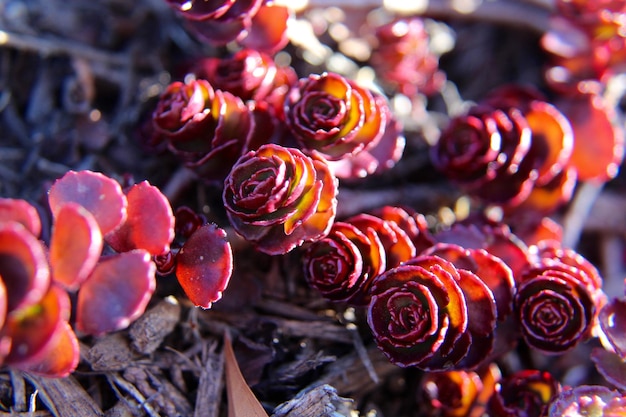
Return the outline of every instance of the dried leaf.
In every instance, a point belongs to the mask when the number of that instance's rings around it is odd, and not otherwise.
[[[234,354],[230,337],[228,333],[224,334],[224,349],[225,371],[226,384],[228,401],[228,417],[269,417],[247,384],[241,372]]]

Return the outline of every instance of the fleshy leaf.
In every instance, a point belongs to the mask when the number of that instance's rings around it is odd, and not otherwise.
[[[54,339],[58,330],[69,319],[71,307],[69,297],[66,292],[59,287],[53,285],[42,299],[36,304],[24,307],[13,311],[8,315],[6,325],[2,332],[12,338],[11,350],[6,358],[6,364],[18,366],[22,365],[27,366],[45,359],[48,354],[49,346],[54,343]]]
[[[36,238],[19,223],[10,222],[8,223],[0,223],[0,273],[7,291],[7,307],[9,311],[36,303],[43,297],[47,290],[50,282],[50,276],[47,262],[43,246]]]
[[[626,300],[615,299],[603,307],[599,314],[599,321],[602,329],[611,345],[622,359],[626,359]]]
[[[50,252],[49,257],[54,281],[59,283],[69,290],[76,290],[89,275],[100,258],[103,246],[101,231],[93,215],[84,208],[76,203],[67,203],[60,208],[57,214],[53,229],[50,245]]]
[[[157,187],[150,185],[146,180],[132,186],[126,196],[128,204],[126,221],[117,229],[104,237],[107,243],[118,252],[125,252],[135,249],[145,249],[152,255],[158,256],[167,252],[174,237],[174,218],[170,203]]]
[[[77,330],[94,335],[104,334],[125,328],[143,313],[156,287],[155,273],[156,267],[147,251],[140,249],[112,256],[99,262],[90,276],[82,285],[78,293],[76,319],[76,326]]]
[[[18,199],[0,198],[0,222],[15,221],[22,224],[27,230],[37,238],[41,232],[41,223],[39,215],[35,208],[25,200]]]
[[[115,229],[125,220],[127,201],[118,182],[100,173],[86,170],[82,171],[70,171],[52,185],[49,191],[49,202],[52,212],[55,217],[62,206],[69,202],[76,202],[92,213],[101,229],[102,234],[105,235]]]
[[[177,259],[176,276],[186,295],[195,305],[206,309],[211,307],[212,303],[220,299],[224,290],[227,286],[231,276],[233,267],[233,258],[231,246],[227,240],[225,231],[213,224],[206,224],[195,231],[185,243],[178,254]]]
[[[561,110],[571,122],[574,133],[574,149],[571,162],[578,172],[578,178],[582,181],[591,180],[606,181],[616,176],[624,154],[624,129],[615,125],[611,121],[613,110],[602,101],[601,97],[593,94],[586,94],[576,98],[570,97],[566,100],[562,100],[558,105]]]
[[[626,363],[621,359],[619,355],[601,348],[593,348],[591,355],[591,359],[594,363],[598,371],[605,379],[616,387],[623,390],[626,389]]]
[[[286,33],[290,11],[288,7],[269,2],[263,5],[252,19],[251,24],[248,30],[248,35],[240,41],[240,44],[248,48],[273,53],[277,52],[286,46],[289,41]]]
[[[258,400],[249,387],[242,374],[233,351],[230,336],[225,332],[223,350],[225,366],[225,375],[228,400],[228,417],[267,417],[267,414]]]
[[[64,321],[55,333],[55,334],[46,347],[46,353],[40,360],[15,366],[15,368],[31,373],[33,373],[48,377],[57,377],[61,378],[67,376],[76,369],[80,358],[80,353],[78,341],[74,332],[68,323]]]

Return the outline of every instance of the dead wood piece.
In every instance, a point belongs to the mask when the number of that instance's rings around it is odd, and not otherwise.
[[[192,415],[192,408],[185,396],[181,393],[161,374],[156,374],[147,369],[134,366],[130,366],[123,372],[123,377],[137,388],[153,406],[157,412],[164,416],[170,416],[174,417],[182,415]]]
[[[119,401],[112,407],[105,412],[105,417],[134,417],[136,414],[136,409],[139,407],[134,407],[130,404],[128,399],[124,401]]]
[[[129,333],[132,343],[132,347],[139,352],[145,354],[153,353],[160,345],[165,337],[172,332],[180,320],[181,310],[181,306],[174,297],[167,297],[145,313],[130,326]]]
[[[345,327],[331,322],[321,321],[307,321],[285,320],[277,318],[269,319],[274,322],[285,336],[304,337],[315,339],[326,340],[341,343],[351,344],[353,341],[353,337],[350,332]]]
[[[199,380],[195,406],[194,413],[194,417],[219,417],[219,412],[223,389],[224,358],[222,353],[216,353],[216,342],[205,346],[202,357],[203,365]]]
[[[128,341],[124,335],[120,333],[114,333],[101,338],[85,353],[85,358],[90,364],[93,370],[98,371],[106,371],[123,370],[133,361],[133,354],[130,348]]]
[[[48,417],[53,415],[48,412],[49,411],[41,410],[43,411],[27,412],[14,412],[16,411],[8,412],[0,412],[0,417],[5,417],[3,416],[12,417]]]
[[[11,380],[11,384],[13,389],[13,405],[12,409],[17,412],[27,411],[27,404],[28,402],[26,398],[26,386],[23,375],[17,371],[10,371]]]
[[[327,366],[324,373],[312,386],[316,386],[320,384],[327,384],[333,386],[340,395],[351,396],[358,394],[364,394],[376,387],[377,383],[370,377],[372,368],[380,380],[384,379],[395,372],[398,372],[400,368],[394,365],[374,346],[367,346],[366,352],[371,364],[371,370],[366,366],[358,353],[354,352],[341,358]]]
[[[281,404],[275,408],[274,413],[271,417],[351,417],[354,410],[353,401],[339,396],[335,388],[327,384],[323,384],[318,386],[301,391],[293,399]]]
[[[25,378],[34,385],[39,392],[39,397],[44,404],[55,417],[65,417],[69,416],[84,417],[103,416],[104,414],[100,408],[91,397],[73,377],[61,378],[49,378],[28,374],[24,374]]]

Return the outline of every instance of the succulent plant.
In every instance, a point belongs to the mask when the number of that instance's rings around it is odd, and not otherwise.
[[[552,400],[561,392],[561,384],[548,372],[544,372],[537,370],[521,370],[502,379],[496,387],[496,390],[489,400],[488,408],[489,415],[495,417],[539,417],[547,415],[547,412]]]
[[[580,386],[563,388],[561,392],[551,400],[548,410],[547,417],[554,417],[566,416],[571,417],[596,416],[618,416],[626,413],[626,398],[621,392],[610,389],[604,386],[596,385],[582,385]]]
[[[430,153],[436,167],[470,193],[486,202],[512,208],[523,205],[523,209],[530,209],[543,213],[550,213],[571,197],[577,173],[568,164],[573,151],[574,137],[571,123],[555,106],[549,103],[536,91],[518,86],[505,86],[494,91],[463,115],[453,118]]]
[[[318,290],[325,298],[336,301],[342,301],[355,305],[361,305],[369,303],[369,292],[373,279],[383,272],[386,268],[385,249],[378,236],[374,233],[369,233],[348,222],[335,222],[326,237],[311,244],[304,253],[302,261],[305,277],[310,286]]]
[[[468,331],[468,310],[467,303],[460,284],[460,272],[450,263],[441,258],[433,256],[421,256],[411,260],[411,264],[406,264],[390,269],[375,279],[370,292],[371,300],[368,309],[367,320],[378,347],[394,363],[402,367],[415,366],[425,370],[447,370],[452,368],[464,358],[470,348],[471,337]],[[492,307],[491,318],[482,323],[488,328],[490,320],[495,325],[495,306]],[[470,280],[472,285],[479,280]],[[485,286],[486,294],[491,292]]]
[[[206,181],[222,182],[232,166],[247,148],[253,133],[254,123],[250,110],[241,99],[227,92],[216,90],[205,80],[197,79],[185,83],[177,81],[170,84],[160,97],[152,116],[155,133],[165,138],[171,151],[184,161],[187,166],[195,171]]]
[[[255,49],[271,52],[275,52],[283,48],[287,43],[286,28],[290,13],[287,7],[264,0],[229,0],[209,2],[198,0],[185,1],[179,0],[165,0],[169,5],[184,19],[191,32],[201,40],[216,45],[224,45],[235,40],[245,46]]]
[[[372,53],[370,60],[371,65],[382,78],[384,83],[389,84],[403,94],[409,96],[419,93],[431,95],[441,89],[446,80],[446,74],[439,69],[439,57],[430,49],[430,37],[423,19],[415,17],[397,19],[373,28],[377,41]]]
[[[307,156],[298,149],[272,144],[267,144],[242,156],[233,166],[224,183],[223,200],[229,220],[237,233],[254,244],[262,252],[275,255],[286,253],[306,242],[316,241],[327,235],[335,218],[338,182],[323,159]]]
[[[394,120],[385,98],[379,94],[362,87],[338,74],[327,72],[320,75],[312,74],[305,78],[300,79],[287,95],[285,103],[285,116],[287,125],[299,148],[306,153],[314,153],[328,160],[336,175],[341,178],[363,177],[377,171],[390,168],[400,157],[404,148],[404,141],[398,121]]]
[[[446,417],[462,417],[469,416],[473,406],[479,395],[484,388],[481,377],[477,372],[460,370],[456,371],[434,372],[426,374],[421,382],[421,392],[420,399],[424,402],[428,415]]]

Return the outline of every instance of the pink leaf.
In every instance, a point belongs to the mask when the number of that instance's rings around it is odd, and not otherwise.
[[[42,243],[20,224],[15,222],[0,223],[0,275],[6,288],[8,308],[9,311],[39,302],[47,290],[50,282],[50,276],[46,257]]]
[[[52,185],[49,191],[49,201],[50,207],[55,217],[62,206],[69,202],[75,202],[87,209],[95,217],[103,235],[107,234],[118,227],[126,218],[127,201],[118,182],[100,173],[85,170],[83,171],[70,171]]]
[[[75,203],[67,203],[58,210],[51,237],[49,259],[54,281],[59,283],[69,290],[77,290],[80,285],[89,275],[98,261],[102,252],[103,242],[100,229],[93,215],[83,207]]]
[[[125,328],[143,313],[156,287],[155,273],[156,267],[147,251],[140,249],[112,256],[99,262],[88,279],[83,283],[78,293],[76,319],[76,326],[77,330],[94,335],[104,334]]]
[[[0,222],[14,221],[20,223],[32,234],[37,238],[41,232],[41,222],[37,210],[25,200],[4,198],[0,198]]]
[[[168,200],[157,187],[150,185],[146,180],[132,186],[126,195],[128,203],[126,222],[119,228],[115,230],[105,237],[106,241],[118,252],[125,252],[135,249],[145,249],[152,255],[160,255],[169,251],[169,246],[174,237],[174,216]]]
[[[623,361],[618,354],[597,347],[592,349],[591,359],[595,364],[598,371],[605,379],[616,387],[622,390],[626,389],[626,362]]]
[[[187,296],[195,305],[204,308],[210,308],[212,303],[220,299],[224,290],[227,286],[232,273],[233,265],[233,258],[232,251],[224,230],[213,224],[206,224],[194,232],[181,249],[177,257],[176,276]]]

